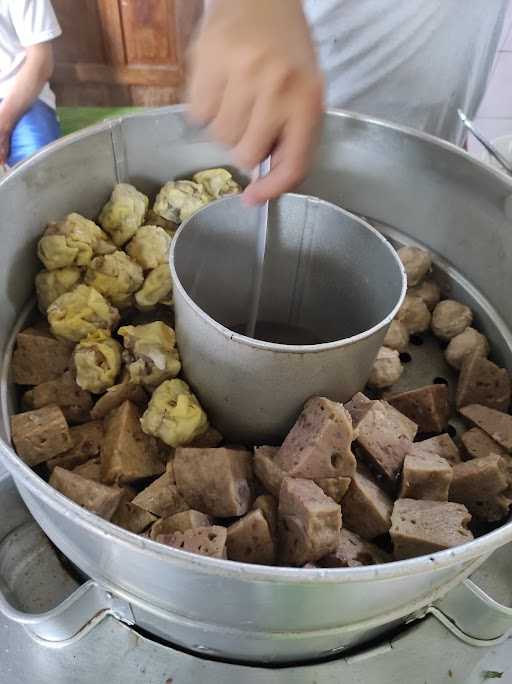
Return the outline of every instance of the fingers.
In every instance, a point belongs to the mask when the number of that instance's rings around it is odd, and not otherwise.
[[[200,126],[205,126],[215,119],[220,109],[227,82],[225,72],[211,65],[207,65],[203,62],[197,64],[193,53],[191,59],[190,77],[188,81],[187,96],[187,100],[189,104],[188,115],[193,123]]]
[[[222,96],[222,101],[210,126],[212,136],[221,143],[231,148],[236,147],[242,138],[248,126],[255,103],[255,92],[236,75],[229,80]]]

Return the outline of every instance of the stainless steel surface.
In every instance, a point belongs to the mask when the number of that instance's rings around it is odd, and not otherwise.
[[[400,307],[406,292],[406,275],[395,250],[373,227],[338,207],[317,199],[289,194],[271,203],[269,232],[257,333],[264,321],[272,330],[299,331],[290,344],[281,344],[282,338],[251,339],[235,332],[249,315],[254,281],[251,273],[258,272],[259,262],[255,257],[260,234],[257,209],[245,209],[240,197],[227,197],[195,213],[179,230],[171,248],[170,261],[174,284],[176,333],[185,375],[198,395],[212,421],[230,441],[251,444],[279,444],[293,424],[305,401],[316,394],[345,402],[363,388],[388,327]],[[307,344],[313,335],[318,344]]]
[[[36,520],[65,554],[108,591],[121,598],[128,594],[136,620],[140,624],[134,602],[139,601],[142,623],[152,630],[154,613],[158,609],[157,630],[178,644],[234,658],[287,661],[318,656],[365,639],[365,633],[342,634],[354,624],[374,620],[384,630],[390,619],[406,614],[411,603],[426,606],[434,595],[445,593],[450,582],[462,581],[472,567],[512,538],[511,523],[462,547],[405,562],[355,569],[325,570],[299,570],[249,566],[187,555],[125,532],[79,508],[54,491],[18,459],[10,446],[8,413],[14,399],[8,381],[8,337],[31,294],[36,267],[35,242],[46,223],[74,210],[93,217],[117,180],[129,180],[153,195],[161,184],[172,177],[186,177],[198,169],[228,164],[226,153],[186,126],[179,107],[132,116],[81,132],[44,150],[0,181],[0,214],[4,241],[0,256],[0,287],[4,297],[0,311],[0,341],[5,355],[2,385],[1,456]],[[388,226],[388,235],[431,247],[452,291],[474,307],[478,326],[490,336],[496,359],[512,369],[510,292],[512,288],[512,182],[502,173],[492,170],[449,144],[405,129],[347,113],[331,113],[326,117],[323,136],[312,173],[300,190],[305,194],[320,197]]]
[[[344,681],[360,684],[391,684],[400,680],[412,684],[446,684],[450,683],[481,684],[485,673],[491,671],[502,673],[501,682],[512,683],[512,662],[510,641],[498,647],[481,649],[457,639],[432,617],[421,619],[367,647],[326,663],[298,665],[277,669],[216,662],[179,651],[170,644],[160,644],[131,629],[110,615],[87,624],[75,637],[59,644],[46,642],[26,631],[23,626],[0,613],[0,633],[2,637],[0,664],[2,684],[28,684],[34,682],[45,684],[94,684],[106,682],[113,684],[194,684],[205,682],[228,684],[334,684]],[[80,605],[74,602],[71,593],[78,585],[34,524],[9,478],[0,479],[0,519],[9,518],[9,525],[3,523],[0,535],[2,549],[9,545],[9,563],[2,563],[6,556],[0,551],[1,578],[12,587],[13,600],[36,618],[42,607],[51,614],[57,613],[63,600],[80,612]],[[511,546],[498,550],[473,576],[473,580],[496,600],[506,599],[506,605],[512,605],[509,572],[512,550]]]
[[[262,205],[258,207],[258,233],[256,259],[256,271],[253,283],[250,311],[246,332],[247,337],[254,337],[259,313],[261,294],[263,279],[267,241],[268,225],[269,201],[265,201]],[[271,169],[271,156],[269,156],[259,165],[259,177],[261,178],[269,174]]]
[[[512,166],[508,161],[499,151],[484,135],[465,114],[465,113],[458,109],[458,113],[459,117],[468,131],[470,131],[475,138],[480,142],[489,153],[502,167],[507,173],[512,175]]]

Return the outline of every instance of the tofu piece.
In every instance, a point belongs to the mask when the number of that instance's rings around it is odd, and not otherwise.
[[[402,560],[432,553],[454,547],[472,540],[474,536],[468,528],[471,516],[466,507],[458,503],[422,501],[409,499],[400,499],[395,502],[392,517],[392,526],[390,532],[394,547],[394,556],[396,560]]]
[[[188,446],[195,448],[214,448],[219,446],[222,442],[224,438],[220,432],[213,427],[209,426],[207,430],[202,434],[195,438]]]
[[[494,454],[481,458],[476,458],[456,465],[453,469],[453,478],[450,488],[449,499],[459,503],[483,500],[504,492],[509,484],[508,473],[506,463],[503,457]]]
[[[454,470],[445,459],[433,454],[426,453],[418,455],[410,455],[405,458],[402,474],[402,478],[399,498],[416,499],[435,501],[447,501]]]
[[[413,454],[418,453],[436,455],[446,460],[451,466],[461,462],[461,457],[459,449],[448,434],[446,433],[413,444]]]
[[[467,419],[482,430],[509,453],[512,453],[512,416],[481,405],[476,404],[461,408],[460,413]]]
[[[420,433],[442,432],[446,429],[450,415],[450,411],[448,391],[448,386],[444,384],[435,384],[387,397],[390,404],[417,424]]]
[[[405,435],[401,425],[390,419],[390,411],[382,401],[373,401],[360,418],[356,428],[357,436],[357,442],[362,449],[366,460],[377,473],[382,477],[385,484],[391,490],[395,489],[401,472],[405,456],[411,453],[413,449],[411,440]]]
[[[461,435],[461,440],[467,453],[470,458],[482,458],[494,454],[502,456],[507,456],[507,451],[483,431],[479,428],[472,428]]]
[[[210,527],[213,523],[211,518],[198,511],[189,509],[156,521],[151,528],[150,539],[157,540],[160,535],[168,535],[177,532],[185,532],[186,530],[203,527]]]
[[[107,520],[111,520],[121,501],[123,496],[123,491],[116,487],[110,487],[83,477],[77,474],[57,466],[54,470],[49,481],[50,485],[76,503],[82,507],[90,511]]]
[[[358,534],[363,538],[370,541],[381,535],[385,534],[389,531],[391,524],[391,516],[393,505],[391,498],[376,484],[367,470],[360,465],[353,479],[347,493],[341,503],[341,509],[345,526]]]
[[[102,419],[125,402],[129,401],[138,406],[144,407],[148,401],[148,396],[145,390],[140,386],[126,381],[109,388],[96,402],[91,411],[91,417],[94,419]]]
[[[174,472],[178,490],[190,507],[213,517],[224,518],[244,515],[250,508],[253,498],[252,456],[250,452],[235,449],[219,448],[208,449],[190,448],[176,448],[174,463]]]
[[[92,459],[72,469],[72,472],[81,476],[87,479],[97,482],[101,482],[101,467],[100,458],[95,458],[97,459]]]
[[[131,401],[126,401],[112,412],[106,420],[105,429],[105,435],[101,448],[102,480],[109,484],[126,484],[161,475],[165,472],[165,465],[159,457],[158,447],[155,439],[143,433],[140,423],[140,415],[136,406]]]
[[[382,411],[386,413],[388,425],[401,436],[406,438],[411,441],[415,440],[418,430],[418,426],[411,420],[392,406],[386,401],[381,400],[379,403]],[[345,406],[352,418],[353,425],[357,436],[357,429],[359,422],[363,419],[367,412],[372,406],[374,402],[368,398],[362,393],[357,393]]]
[[[340,506],[330,499],[312,480],[286,477],[283,481],[280,494],[278,512],[281,561],[288,565],[301,566],[308,562],[314,562],[336,549],[342,522]]]
[[[91,417],[90,412],[93,404],[91,394],[78,386],[71,371],[67,371],[58,378],[45,382],[26,392],[22,398],[23,405],[30,409],[38,409],[51,404],[59,406],[62,410],[66,419],[70,423],[84,423],[89,421]]]
[[[39,409],[11,416],[11,431],[13,444],[19,457],[29,466],[34,467],[68,450],[72,444],[72,440],[66,420],[61,409],[57,406],[51,405]]]
[[[73,347],[68,342],[56,339],[49,331],[39,327],[30,327],[16,334],[16,347],[12,356],[11,367],[12,376],[15,383],[21,385],[39,385],[49,381],[56,380],[69,368]]]
[[[355,533],[345,528],[341,529],[337,548],[333,553],[329,554],[317,562],[320,567],[340,568],[343,567],[356,567],[373,565],[392,561],[391,557],[374,544],[365,540]]]
[[[268,521],[260,509],[256,509],[251,511],[227,528],[227,556],[229,560],[252,564],[273,565],[275,561],[275,555],[276,551],[275,544]]]
[[[172,473],[166,472],[142,491],[133,500],[133,504],[161,518],[166,518],[175,514],[188,510],[189,507],[178,491]]]
[[[468,405],[479,404],[498,411],[508,412],[510,406],[511,392],[510,376],[507,370],[499,367],[484,357],[477,350],[463,362],[456,393],[456,405],[459,409]]]
[[[326,495],[333,499],[336,503],[340,503],[350,487],[351,482],[351,478],[345,477],[338,478],[325,478],[314,481],[323,491]]]
[[[496,495],[487,499],[476,501],[468,502],[466,506],[473,517],[479,520],[492,523],[503,521],[509,516],[512,500],[505,493]]]
[[[104,435],[103,421],[92,421],[90,422],[75,426],[70,428],[70,434],[72,441],[72,445],[70,449],[62,454],[48,461],[47,466],[51,472],[57,466],[65,468],[69,470],[73,470],[78,466],[85,463],[99,454],[101,445]]]
[[[291,477],[317,479],[339,477],[352,477],[355,471],[356,463],[351,447],[354,436],[350,415],[342,405],[322,397],[315,397],[306,402],[303,412],[286,438],[276,457],[276,464]]]
[[[226,559],[227,555],[226,543],[227,539],[227,531],[224,527],[216,526],[205,527],[190,529],[183,532],[176,532],[171,535],[162,535],[158,537],[157,541],[163,544],[188,552],[215,558]]]
[[[254,448],[254,471],[256,476],[265,489],[278,499],[282,482],[285,476],[285,472],[276,462],[276,458],[279,448],[270,446],[263,446]]]
[[[271,495],[259,495],[254,501],[252,509],[260,509],[268,522],[272,536],[276,539],[278,527],[278,501]]]

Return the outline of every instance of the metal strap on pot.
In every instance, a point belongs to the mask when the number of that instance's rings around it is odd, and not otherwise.
[[[477,647],[489,647],[500,643],[509,637],[512,632],[512,609],[498,603],[482,590],[472,581],[468,579],[463,583],[452,590],[442,599],[429,608],[428,612],[435,616],[438,620],[458,638],[464,642]]]
[[[30,614],[19,610],[13,607],[6,597],[7,593],[5,585],[0,578],[0,611],[14,622],[22,625],[31,636],[48,647],[64,647],[81,638],[108,616],[112,616],[128,625],[134,625],[134,620],[130,605],[114,597],[93,581],[89,581],[81,586],[58,606],[52,610],[41,614]]]

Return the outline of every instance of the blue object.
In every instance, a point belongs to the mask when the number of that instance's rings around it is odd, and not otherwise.
[[[61,132],[59,122],[55,110],[40,100],[37,100],[35,104],[26,112],[16,125],[11,136],[11,144],[10,153],[7,162],[8,166],[11,167],[30,156],[46,145],[61,137]]]

